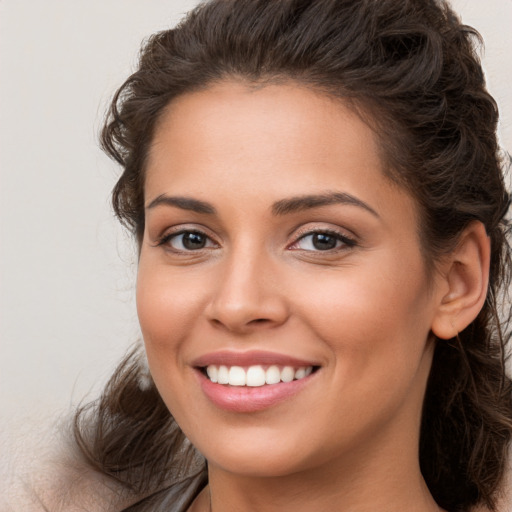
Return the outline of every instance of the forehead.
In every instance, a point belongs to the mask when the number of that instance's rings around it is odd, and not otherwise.
[[[399,189],[384,175],[379,146],[374,132],[356,113],[341,101],[296,84],[281,84],[255,88],[239,82],[223,82],[201,91],[183,95],[172,102],[161,117],[156,129],[148,160],[145,190],[145,203],[161,193],[190,194],[191,187],[195,194],[209,200],[213,194],[231,201],[230,191],[236,190],[238,195],[276,201],[284,197],[335,189],[360,196],[362,200],[378,205],[382,202],[384,189],[392,189],[407,201],[412,200],[403,189]]]

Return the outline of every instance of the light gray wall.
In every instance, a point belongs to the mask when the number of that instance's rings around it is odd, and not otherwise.
[[[196,2],[192,0],[150,0],[0,0],[0,422],[12,424],[14,418],[48,418],[78,402],[89,391],[94,395],[126,348],[138,335],[133,302],[135,263],[131,245],[113,219],[108,196],[117,175],[116,167],[97,149],[96,133],[109,97],[133,67],[140,42],[144,36],[171,25]],[[486,41],[485,65],[491,90],[499,101],[503,118],[501,129],[502,144],[512,151],[512,0],[453,0],[464,21],[477,27]]]
[[[82,0],[1,0],[0,9],[0,418],[51,416],[83,398],[91,389],[93,394],[107,378],[114,364],[138,334],[133,302],[135,266],[131,243],[113,218],[109,203],[109,194],[117,175],[117,167],[98,150],[97,133],[109,98],[134,67],[141,40],[153,32],[170,27],[198,1]]]

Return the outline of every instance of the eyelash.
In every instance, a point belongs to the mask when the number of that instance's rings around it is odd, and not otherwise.
[[[309,252],[329,253],[341,251],[345,250],[349,248],[355,247],[357,244],[356,240],[350,237],[335,230],[329,229],[309,229],[303,233],[299,233],[298,237],[296,239],[289,247],[296,245],[301,241],[309,237],[313,237],[316,235],[326,235],[333,238],[338,242],[341,242],[341,246],[330,249],[324,250],[316,249],[318,250],[309,250],[303,249],[304,251]],[[295,250],[301,250],[300,248]]]
[[[357,246],[356,240],[341,233],[335,230],[329,229],[310,229],[298,234],[298,235],[293,243],[286,247],[290,250],[301,250],[305,252],[331,253],[345,250]],[[335,239],[336,243],[341,242],[342,246],[323,250],[319,249],[315,250],[303,249],[297,248],[293,249],[299,242],[316,235],[326,235]],[[182,229],[182,230],[164,235],[157,241],[156,246],[163,246],[169,243],[174,239],[185,234],[196,234],[201,236],[217,245],[207,234],[200,230],[194,229]],[[209,249],[206,247],[202,247],[198,249],[187,249],[183,250],[170,247],[170,250],[176,253],[191,253],[198,252],[204,249]]]
[[[199,235],[212,242],[212,239],[207,234],[200,230],[196,229],[183,229],[176,232],[169,233],[165,235],[158,239],[156,246],[163,246],[170,243],[170,241],[180,236],[187,234],[194,234]],[[188,249],[190,250],[182,250],[174,248],[169,249],[178,253],[196,252],[204,248],[196,250]]]

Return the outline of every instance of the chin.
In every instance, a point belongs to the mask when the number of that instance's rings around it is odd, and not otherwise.
[[[202,445],[201,441],[195,445],[207,460],[209,465],[217,467],[227,472],[248,477],[278,477],[285,476],[311,468],[322,462],[310,454],[302,452],[300,449],[304,442],[292,437],[288,437],[288,442],[283,442],[284,436],[275,434],[268,437],[258,437],[254,435],[247,435],[237,439],[236,435],[228,435],[216,441],[207,440],[204,444],[205,449],[201,451]]]
[[[287,455],[271,455],[260,453],[256,455],[254,453],[246,454],[228,454],[224,453],[215,458],[207,458],[209,465],[218,467],[224,471],[242,476],[254,478],[269,478],[284,477],[302,470],[306,468],[296,464],[294,460],[290,459]]]

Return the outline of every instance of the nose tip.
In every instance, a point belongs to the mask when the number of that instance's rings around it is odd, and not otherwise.
[[[234,265],[225,272],[219,272],[217,286],[208,307],[207,312],[210,322],[217,327],[221,327],[230,331],[244,333],[259,329],[276,327],[285,322],[289,315],[286,298],[281,289],[277,285],[277,280],[272,277],[272,273],[268,269],[264,276],[250,265]]]

